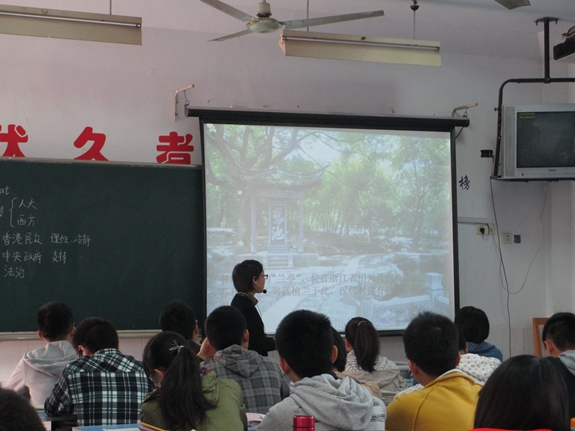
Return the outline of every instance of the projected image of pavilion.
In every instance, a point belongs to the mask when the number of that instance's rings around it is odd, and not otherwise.
[[[204,127],[206,181],[208,312],[221,305],[228,305],[235,293],[231,279],[233,266],[246,259],[260,260],[268,276],[267,295],[258,295],[258,306],[268,331],[273,332],[283,317],[295,309],[311,309],[329,315],[335,328],[341,330],[350,318],[360,315],[369,319],[380,329],[404,328],[419,311],[433,310],[449,316],[453,278],[449,140],[444,137],[419,137],[364,131],[208,124]]]
[[[249,232],[249,255],[241,256],[247,259],[263,249],[267,252],[260,253],[260,258],[264,266],[269,269],[285,269],[297,267],[319,265],[319,254],[304,253],[304,216],[305,210],[304,203],[306,192],[321,185],[321,179],[326,167],[310,173],[296,173],[285,171],[277,167],[258,171],[247,171],[232,165],[228,167],[234,184],[242,184],[243,190],[238,190],[238,196],[242,196],[243,204],[249,208],[249,216],[247,220],[243,218],[239,220],[241,231]],[[288,208],[294,209],[293,240],[288,243]],[[267,245],[258,243],[258,218],[260,224],[267,225],[267,239],[263,238]],[[261,216],[262,208],[265,214]]]

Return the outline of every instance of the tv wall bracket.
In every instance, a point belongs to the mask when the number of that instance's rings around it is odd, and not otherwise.
[[[545,84],[556,83],[575,83],[575,78],[550,78],[550,57],[549,24],[551,21],[558,22],[559,18],[549,17],[544,17],[536,20],[535,22],[538,26],[539,22],[544,22],[544,64],[545,66],[543,78],[535,78],[513,79],[506,80],[499,88],[498,106],[494,109],[498,112],[497,135],[497,140],[492,178],[496,179],[500,179],[498,172],[501,148],[501,144],[502,132],[501,134],[502,118],[503,92],[505,86],[509,83],[541,83]]]

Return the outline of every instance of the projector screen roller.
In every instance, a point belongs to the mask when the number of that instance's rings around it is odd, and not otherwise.
[[[310,309],[328,315],[336,329],[341,332],[352,317],[361,316],[371,320],[377,329],[391,334],[404,329],[420,311],[431,310],[453,318],[456,290],[453,184],[453,162],[450,131],[414,131],[365,128],[342,128],[277,124],[225,124],[202,121],[203,151],[205,167],[207,250],[207,313],[222,305],[229,305],[236,292],[231,279],[232,268],[242,260],[253,259],[261,262],[268,277],[266,284],[267,294],[257,294],[258,308],[268,333],[274,333],[283,316],[297,309]]]

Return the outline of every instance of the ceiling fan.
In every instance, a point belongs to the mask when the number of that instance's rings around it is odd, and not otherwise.
[[[349,14],[307,19],[285,21],[281,21],[271,18],[271,9],[269,4],[264,0],[258,4],[258,11],[256,16],[252,16],[237,9],[218,0],[200,0],[203,2],[229,15],[246,23],[246,29],[237,33],[232,34],[214,39],[211,41],[222,41],[254,33],[268,33],[276,31],[280,29],[291,29],[315,26],[380,16],[385,15],[382,10],[378,11]]]
[[[495,0],[499,3],[508,9],[513,9],[519,7],[525,6],[529,6],[530,4],[529,0]]]

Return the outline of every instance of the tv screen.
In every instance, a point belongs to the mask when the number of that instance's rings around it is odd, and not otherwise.
[[[575,111],[569,112],[517,112],[517,168],[556,167],[575,166]]]
[[[217,121],[201,118],[205,175],[207,246],[207,314],[220,305],[229,305],[236,292],[231,277],[234,266],[243,260],[254,259],[261,262],[268,277],[266,284],[267,294],[257,294],[258,308],[268,333],[274,333],[281,319],[293,310],[310,309],[328,315],[337,330],[342,331],[351,317],[362,316],[371,320],[377,329],[390,334],[404,329],[419,312],[429,309],[452,318],[457,300],[456,243],[454,228],[455,206],[453,194],[454,161],[450,131],[385,129],[385,120],[377,120],[378,128],[353,125],[353,118],[347,118],[351,127],[336,127],[333,121],[324,122],[324,116],[307,124],[297,124],[287,115],[259,121],[255,113],[253,118],[245,123],[218,117]],[[417,118],[408,124],[413,129]]]
[[[571,179],[575,178],[575,104],[560,104],[558,105],[512,105],[504,106],[502,128],[501,132],[502,140],[502,179],[523,180]]]

